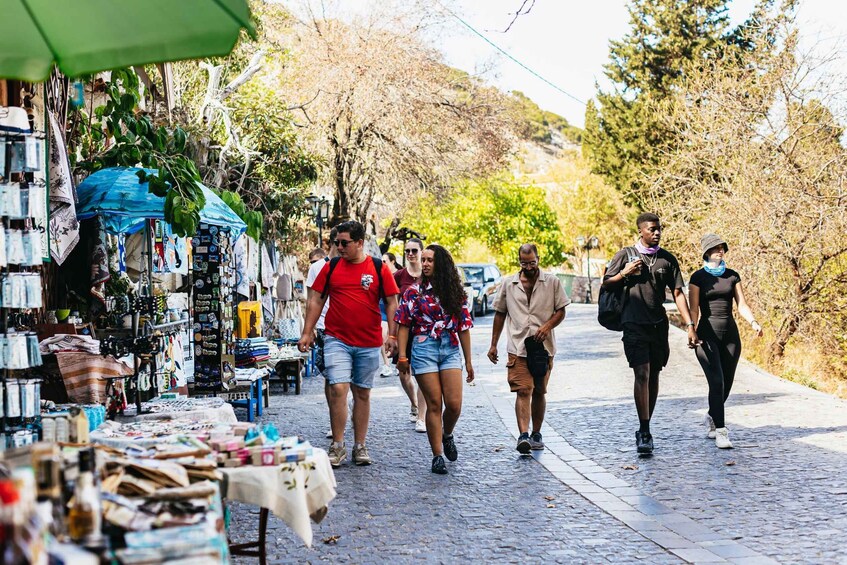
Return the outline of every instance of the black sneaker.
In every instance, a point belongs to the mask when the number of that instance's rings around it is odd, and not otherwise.
[[[648,432],[641,432],[640,430],[636,432],[636,438],[637,452],[640,454],[648,454],[652,453],[654,447],[653,442],[652,435]]]
[[[449,436],[444,436],[442,439],[442,443],[444,451],[444,455],[449,461],[453,462],[457,460],[458,454],[456,445],[452,434]]]
[[[447,474],[448,472],[445,462],[443,457],[441,455],[433,457],[431,469],[432,473],[441,474]]]
[[[531,450],[544,450],[545,446],[542,440],[542,434],[539,432],[533,432],[529,437],[529,441]]]
[[[531,445],[528,433],[523,433],[519,436],[516,449],[523,455],[529,454],[531,450]]]

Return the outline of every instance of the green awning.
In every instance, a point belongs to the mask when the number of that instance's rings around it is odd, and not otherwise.
[[[129,66],[226,55],[234,48],[242,28],[255,35],[247,0],[0,0],[0,78],[16,79],[36,82],[47,79],[54,63],[69,77]]]

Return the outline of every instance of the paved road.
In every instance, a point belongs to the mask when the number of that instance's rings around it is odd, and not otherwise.
[[[408,404],[394,378],[380,379],[374,395],[369,447],[376,464],[367,468],[343,467],[336,472],[339,494],[325,520],[315,528],[315,547],[306,549],[281,521],[271,517],[268,547],[272,562],[339,561],[363,562],[428,560],[446,562],[474,559],[506,561],[546,560],[571,563],[784,562],[843,563],[847,555],[847,403],[761,373],[749,365],[742,366],[727,416],[736,450],[718,452],[701,427],[705,406],[705,381],[680,332],[672,334],[672,360],[665,373],[653,431],[657,444],[654,458],[637,458],[633,436],[637,423],[631,398],[631,380],[617,335],[595,324],[593,307],[574,304],[558,337],[560,350],[550,388],[547,423],[543,432],[550,449],[536,458],[520,458],[514,450],[513,398],[505,384],[502,366],[493,367],[484,356],[490,337],[490,318],[479,320],[473,336],[478,385],[465,388],[464,410],[456,434],[460,457],[445,477],[429,473],[430,455],[424,434],[415,434],[407,418]],[[299,433],[316,445],[325,447],[328,419],[319,378],[306,384],[302,395],[274,395],[265,419],[277,423],[286,434]],[[237,504],[232,512],[235,541],[251,538],[258,520],[256,510]],[[321,541],[338,535],[335,544]]]

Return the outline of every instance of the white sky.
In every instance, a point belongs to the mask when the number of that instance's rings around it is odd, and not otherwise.
[[[508,32],[502,33],[524,0],[431,0],[434,9],[439,9],[439,3],[454,12],[488,39],[546,79],[580,100],[587,101],[595,94],[597,81],[604,87],[603,65],[608,61],[609,40],[623,37],[628,31],[628,13],[626,0],[536,0],[530,13],[519,17]],[[437,41],[449,64],[472,73],[484,71],[483,77],[504,90],[521,90],[543,108],[559,114],[575,125],[583,126],[584,105],[572,99],[519,66],[454,19],[448,29]],[[847,2],[832,0],[801,0],[797,20],[806,45],[819,45],[829,49],[847,37]],[[732,0],[729,13],[735,22],[743,21],[755,4],[755,0]],[[365,13],[374,0],[342,0],[345,10]],[[290,5],[297,2],[282,0],[283,4]],[[314,6],[318,1],[304,0]]]

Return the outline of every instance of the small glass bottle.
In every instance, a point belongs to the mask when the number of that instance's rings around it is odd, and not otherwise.
[[[37,499],[39,506],[39,513],[44,523],[49,525],[50,534],[59,539],[64,539],[65,521],[62,502],[61,466],[61,461],[56,457],[47,456],[38,460],[36,469]]]
[[[79,473],[74,494],[74,501],[68,513],[68,529],[70,536],[73,541],[89,547],[94,547],[102,545],[102,537],[101,526],[102,522],[100,494],[95,481],[95,452],[93,448],[88,448],[79,451]]]

